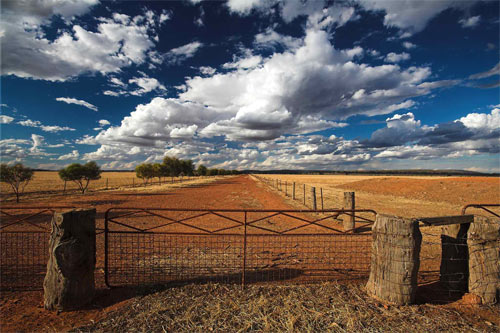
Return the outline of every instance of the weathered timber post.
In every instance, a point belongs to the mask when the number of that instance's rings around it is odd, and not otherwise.
[[[313,210],[317,210],[316,195],[316,189],[317,188],[313,187],[311,189],[312,202],[313,206]]]
[[[324,189],[320,188],[321,204],[322,211],[324,211],[324,207],[323,196],[323,190]]]
[[[96,245],[95,228],[96,208],[92,209],[81,209],[55,213],[51,223],[52,229],[49,244],[49,257],[46,274],[43,285],[44,289],[44,305],[46,309],[55,310],[72,310],[81,308],[91,301],[95,292],[94,270],[96,259]]]
[[[108,178],[106,178],[106,191],[108,188]]]
[[[294,200],[296,199],[295,194],[295,189],[296,185],[295,182],[293,182],[292,191],[293,194],[292,195],[293,200]]]
[[[306,186],[307,185],[303,184],[303,204],[306,205]]]
[[[483,304],[492,304],[500,302],[500,221],[496,218],[490,218],[482,216],[474,216],[474,221],[468,231],[467,240],[469,255],[469,292],[474,294],[480,297]]]
[[[420,261],[419,257],[422,239],[417,220],[387,215],[377,214],[376,220],[372,228],[373,237],[372,248],[371,266],[369,280],[366,286],[367,292],[372,296],[381,300],[401,305],[414,303],[417,289],[417,277]]]
[[[285,181],[285,196],[288,196],[287,191],[287,181]]]
[[[467,234],[470,224],[466,223],[467,224],[456,224],[444,226],[442,227],[441,238],[441,249],[442,253],[441,257],[440,274],[440,282],[451,292],[461,294],[467,292],[468,278],[468,259]]]
[[[64,188],[63,192],[65,195],[66,189],[66,185],[67,181],[64,181]]]
[[[132,181],[132,186],[134,189],[135,185],[135,178],[133,178]]]
[[[354,210],[355,208],[355,192],[344,192],[344,206],[343,204],[344,209],[349,210]],[[344,219],[343,223],[344,231],[354,229],[355,227],[355,214],[353,211],[348,217]]]

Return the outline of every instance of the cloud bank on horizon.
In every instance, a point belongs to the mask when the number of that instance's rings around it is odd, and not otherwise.
[[[199,1],[138,3],[130,1],[118,2],[49,0],[45,1],[20,1],[2,0],[0,35],[2,50],[2,105],[0,146],[2,162],[22,161],[32,167],[58,169],[71,162],[97,161],[106,169],[130,169],[144,161],[159,161],[167,154],[213,167],[241,169],[363,169],[434,168],[500,172],[500,72],[498,30],[499,26],[499,3],[495,1],[412,0],[390,1],[379,0],[319,1],[230,0],[224,3]]]

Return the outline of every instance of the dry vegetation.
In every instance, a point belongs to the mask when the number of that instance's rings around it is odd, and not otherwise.
[[[259,175],[268,179],[281,179],[282,183],[287,182],[289,196],[291,189],[291,183],[297,182],[297,199],[294,205],[301,205],[303,196],[301,184],[306,184],[307,203],[310,207],[310,186],[317,187],[318,203],[319,207],[319,189],[323,187],[324,204],[325,208],[341,208],[343,203],[343,192],[350,191],[356,192],[356,208],[371,208],[380,213],[384,213],[407,217],[417,217],[447,215],[458,215],[462,206],[469,203],[500,203],[500,177],[446,177],[412,176],[403,177],[389,176],[329,175]]]
[[[498,332],[498,308],[483,307],[480,312],[465,304],[438,306],[428,304],[396,307],[384,305],[367,296],[360,285],[345,285],[333,283],[325,283],[317,285],[295,286],[264,286],[252,285],[243,289],[239,286],[211,284],[205,285],[189,285],[176,287],[134,298],[127,305],[112,313],[105,319],[96,324],[81,327],[75,332],[211,332],[241,332],[256,331],[277,332],[290,331],[301,332],[381,332],[385,331],[398,332],[437,332],[441,331],[466,332]]]
[[[79,192],[77,183],[71,182],[66,182],[66,193],[64,190],[64,181],[61,180],[57,172],[53,171],[36,171],[33,178],[26,187],[24,193],[21,197],[21,202],[35,198],[44,198],[51,195],[74,194]],[[102,172],[101,178],[90,182],[89,187],[89,191],[96,191],[109,189],[114,190],[126,189],[136,191],[153,190],[158,187],[158,178],[152,179],[153,185],[149,184],[145,188],[143,185],[143,180],[136,177],[135,172]],[[0,183],[0,191],[2,201],[8,201],[13,199],[14,195],[9,185],[5,183]],[[215,177],[205,177],[200,179],[197,177],[184,177],[183,182],[187,181],[191,184],[209,182],[219,178]],[[162,186],[164,190],[172,182],[172,178],[169,177],[162,179]],[[175,184],[179,183],[180,177],[174,177]]]

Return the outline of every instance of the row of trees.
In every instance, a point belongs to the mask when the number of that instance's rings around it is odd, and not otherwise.
[[[183,160],[173,157],[166,156],[161,164],[159,163],[143,163],[135,167],[136,176],[142,179],[145,184],[149,182],[152,178],[157,178],[160,183],[162,178],[167,177],[176,177],[191,176],[195,175],[200,176],[209,176],[224,175],[237,174],[237,170],[209,169],[203,165],[199,165],[196,170],[192,160]]]
[[[174,157],[166,156],[161,164],[159,163],[152,164],[148,163],[142,163],[135,168],[137,177],[143,179],[145,184],[151,179],[157,177],[161,183],[161,177],[177,177],[198,175],[201,176],[209,176],[239,174],[236,170],[231,171],[222,169],[208,169],[203,165],[199,165],[196,171],[192,160],[181,160]],[[85,164],[73,163],[62,169],[58,173],[60,178],[64,181],[72,181],[77,184],[83,195],[87,191],[89,184],[92,180],[97,180],[101,178],[101,170],[97,163],[92,161]],[[24,189],[33,178],[34,170],[19,163],[11,166],[4,164],[0,164],[0,181],[9,184],[16,196],[16,202],[19,202],[20,195],[24,192]]]

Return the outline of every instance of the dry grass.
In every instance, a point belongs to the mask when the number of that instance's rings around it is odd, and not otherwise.
[[[311,187],[316,187],[318,206],[321,210],[320,189],[323,188],[324,209],[342,208],[343,203],[343,193],[347,191],[356,191],[356,207],[374,209],[379,213],[383,213],[406,217],[416,217],[450,215],[460,214],[462,206],[467,203],[475,203],[485,199],[490,203],[500,203],[500,177],[446,177],[412,176],[403,177],[389,176],[331,175],[258,175],[264,178],[273,180],[280,179],[283,185],[283,192],[277,192],[284,196],[284,185],[286,180],[288,187],[288,202],[298,207],[303,207],[303,184],[306,184],[306,206],[311,208]],[[291,200],[292,182],[296,182],[296,201]]]
[[[127,305],[110,314],[103,321],[74,330],[78,332],[244,332],[256,331],[277,332],[381,332],[385,331],[398,332],[437,332],[442,331],[465,332],[498,332],[498,318],[500,318],[500,307],[481,307],[480,311],[470,312],[472,306],[460,305],[435,306],[430,304],[394,307],[381,304],[368,296],[360,285],[343,285],[335,283],[324,283],[316,285],[296,286],[267,286],[251,285],[242,290],[240,286],[215,284],[174,287],[150,294],[145,293],[132,299]]]
[[[162,184],[158,186],[158,179],[154,178],[151,184],[144,186],[142,179],[136,177],[135,172],[102,172],[101,178],[90,182],[88,191],[116,190],[123,189],[138,191],[154,191],[160,189],[179,187],[179,177],[174,178],[174,184],[171,184],[172,180],[170,177],[162,179]],[[66,182],[66,192],[64,192],[64,182],[59,177],[57,172],[53,171],[36,171],[32,179],[26,187],[24,193],[21,197],[21,201],[32,198],[37,198],[55,194],[72,193],[79,193],[79,189],[77,184],[73,182]],[[184,177],[181,186],[184,186],[188,181],[188,184],[200,184],[207,183],[224,176],[206,177],[202,178],[194,177]],[[10,187],[7,183],[0,183],[0,191],[2,200],[6,201],[16,199]]]

